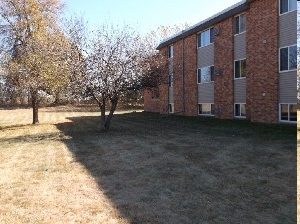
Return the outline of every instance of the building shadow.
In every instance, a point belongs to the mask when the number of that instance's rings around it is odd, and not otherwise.
[[[116,114],[112,121],[112,126],[109,132],[102,131],[99,117],[68,117],[73,122],[68,122],[57,124],[57,128],[67,136],[61,139],[73,154],[76,161],[80,162],[84,166],[97,182],[99,187],[123,217],[131,223],[206,223],[214,222],[219,223],[246,221],[253,221],[269,223],[295,221],[295,188],[289,188],[290,184],[296,183],[295,170],[292,165],[289,170],[281,171],[276,164],[282,154],[275,152],[269,152],[272,157],[266,160],[268,153],[264,152],[244,151],[245,155],[235,149],[231,152],[222,152],[225,148],[224,144],[234,145],[236,136],[227,138],[221,143],[215,143],[202,152],[203,139],[196,140],[190,144],[183,134],[193,135],[196,139],[202,129],[192,126],[193,120],[178,121],[179,126],[169,127],[170,123],[164,120],[163,116],[154,116],[144,113]],[[275,184],[272,179],[278,180],[279,176],[285,179],[286,183],[285,187],[271,186]],[[235,161],[228,161],[221,163],[227,157],[216,156],[220,151],[222,156],[226,155]],[[293,158],[292,146],[287,149],[290,156],[287,158]],[[284,197],[273,195],[283,190]],[[190,129],[184,127],[184,122],[189,122]],[[251,167],[244,163],[249,161],[255,165]],[[276,169],[279,173],[273,176]],[[260,166],[254,164],[265,164]]]

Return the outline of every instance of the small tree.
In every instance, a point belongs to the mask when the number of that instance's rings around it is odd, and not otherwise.
[[[140,38],[130,27],[125,26],[121,30],[119,27],[107,26],[101,26],[94,34],[94,39],[91,40],[90,47],[86,54],[87,54],[85,62],[86,72],[81,74],[84,76],[78,80],[81,88],[98,103],[101,115],[102,126],[106,130],[108,130],[110,126],[111,120],[116,109],[119,99],[130,90],[134,88],[136,82],[143,71],[142,64],[145,54],[142,42]],[[106,117],[106,108],[109,102],[109,113]]]

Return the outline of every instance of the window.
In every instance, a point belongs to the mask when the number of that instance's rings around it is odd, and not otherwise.
[[[204,67],[200,69],[198,69],[197,76],[197,82],[198,84],[202,83],[206,83],[214,81],[214,66],[207,66],[209,67]]]
[[[280,56],[280,71],[285,71],[296,70],[297,68],[297,49],[296,45],[291,46],[282,48],[281,48],[279,52]]]
[[[152,99],[159,99],[159,88],[158,87],[154,87],[153,89],[152,87]]]
[[[245,118],[246,116],[246,107],[245,109],[246,104],[235,104],[234,107],[234,116],[236,117]]]
[[[174,54],[173,45],[170,45],[168,48],[168,56],[169,58],[173,58]]]
[[[174,103],[170,103],[169,106],[169,113],[174,113]]]
[[[297,120],[297,105],[295,104],[280,104],[280,121],[291,122],[296,122]]]
[[[238,34],[246,31],[246,14],[244,14],[246,13],[242,14],[238,16],[237,15],[234,19],[234,34]]]
[[[203,47],[208,45],[214,42],[214,28],[211,28],[198,34],[198,47]]]
[[[210,116],[214,115],[215,110],[214,108],[214,104],[198,104],[198,114],[201,115],[210,115]]]
[[[235,79],[242,78],[246,77],[246,59],[241,59],[243,60],[238,60],[234,62],[234,69]]]
[[[169,87],[173,87],[173,74],[169,75],[169,79],[168,77],[169,81],[168,79]]]
[[[297,1],[295,0],[280,0],[280,14],[281,14],[292,11],[297,9]]]

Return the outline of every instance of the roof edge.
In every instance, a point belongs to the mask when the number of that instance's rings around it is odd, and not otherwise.
[[[254,0],[243,0],[233,5],[214,15],[194,25],[189,28],[178,33],[164,40],[160,43],[156,49],[158,50],[175,42],[193,34],[210,27],[214,24],[215,24],[223,20],[232,16],[240,13],[248,9],[249,9],[249,3]]]

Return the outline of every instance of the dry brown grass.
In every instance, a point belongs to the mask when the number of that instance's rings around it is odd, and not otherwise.
[[[98,112],[83,112],[62,108],[57,111],[51,108],[41,110],[40,115],[41,124],[34,126],[30,125],[31,117],[31,110],[0,110],[0,205],[0,223],[243,223],[296,223],[296,157],[295,148],[296,126],[250,124],[246,122],[204,120],[195,118],[169,117],[145,113],[118,114],[114,117],[111,130],[107,133],[100,130]]]

